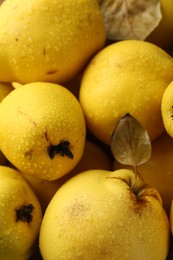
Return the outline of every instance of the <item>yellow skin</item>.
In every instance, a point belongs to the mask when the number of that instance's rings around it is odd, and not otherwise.
[[[25,172],[35,177],[47,180],[54,180],[59,178],[71,171],[81,159],[85,143],[86,129],[84,116],[80,104],[73,94],[65,88],[57,84],[38,82],[24,85],[16,89],[12,92],[1,102],[0,111],[0,120],[1,124],[0,135],[0,148],[9,161],[22,172]],[[63,152],[63,148],[67,150],[67,152]],[[66,142],[68,143],[66,147]]]
[[[170,219],[170,224],[172,236],[173,234],[173,199],[172,201],[170,211],[169,217]],[[169,255],[170,257],[167,259],[172,259],[173,255],[173,248],[171,245]]]
[[[168,134],[173,138],[173,82],[171,82],[167,87],[163,95],[161,107],[162,116],[163,120],[164,126]]]
[[[104,24],[97,0],[63,0],[59,1],[49,0],[32,0],[28,1],[22,0],[7,0],[1,5],[0,12],[0,33],[0,81],[6,82],[10,82],[14,81],[22,83],[41,81],[61,83],[67,81],[76,75],[88,61],[104,44],[106,38],[106,34]],[[13,22],[10,21],[12,17]]]
[[[168,215],[170,211],[171,203],[173,196],[173,139],[166,133],[162,134],[162,135],[152,142],[152,153],[151,157],[149,161],[137,167],[137,169],[143,180],[151,186],[155,187],[159,192],[162,198],[163,202],[163,206],[165,209]],[[128,166],[120,164],[119,162],[115,161],[113,165],[113,169],[115,170],[125,168],[129,168],[133,169],[133,167]]]
[[[173,199],[171,203],[170,214],[170,223],[172,235],[173,235]]]
[[[24,260],[29,259],[30,254],[31,255],[34,244],[38,235],[39,230],[42,218],[42,213],[40,204],[35,194],[28,183],[22,175],[17,171],[11,168],[3,166],[0,166],[0,174],[1,178],[0,183],[0,259],[7,260]],[[33,208],[30,215],[32,217],[31,221],[23,219],[23,221],[17,217],[17,213],[22,206],[27,206],[32,204]]]
[[[0,103],[4,98],[4,97],[8,95],[13,89],[12,85],[8,83],[0,83]],[[8,161],[7,160],[1,151],[0,152],[0,165],[6,165],[4,164]]]
[[[160,2],[162,15],[162,19],[158,26],[157,27],[149,36],[146,40],[155,44],[159,46],[164,49],[168,49],[168,48],[172,47],[173,43],[173,7],[172,0],[161,0]]]
[[[30,183],[37,196],[38,197],[42,207],[42,209],[44,212],[46,208],[55,193],[61,186],[64,183],[70,178],[81,172],[86,170],[93,169],[111,170],[112,168],[112,164],[110,159],[106,154],[99,146],[94,143],[90,141],[86,140],[84,151],[81,159],[74,169],[69,173],[63,177],[57,180],[53,181],[49,181],[38,179],[34,177],[27,174],[23,174]]]
[[[152,140],[159,136],[164,130],[160,109],[162,96],[167,86],[173,79],[173,58],[157,46],[147,42],[131,40],[126,40],[109,45],[102,50],[93,58],[85,69],[80,88],[79,99],[85,115],[87,124],[88,127],[95,136],[106,144],[110,145],[112,135],[118,121],[128,113],[132,116],[147,130],[149,135]]]
[[[169,220],[161,204],[160,196],[156,190],[148,187],[142,189],[144,184],[140,178],[136,179],[133,171],[123,169],[118,171],[90,170],[77,175],[65,183],[56,193],[49,204],[43,218],[40,231],[39,240],[41,253],[44,260],[67,259],[69,260],[88,259],[96,260],[101,259],[107,260],[118,259],[134,259],[139,260],[154,259],[161,260],[166,259],[169,247],[170,231]]]

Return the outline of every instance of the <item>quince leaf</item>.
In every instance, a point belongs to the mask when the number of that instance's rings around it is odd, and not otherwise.
[[[145,40],[158,25],[162,19],[162,15],[160,3],[160,0],[142,0],[138,1],[134,0],[98,0],[103,17],[107,33],[107,38],[110,40],[124,40],[128,39],[141,40]]]
[[[114,131],[112,136],[111,147],[112,154],[115,159],[116,160],[122,164],[136,167],[146,162],[150,159],[151,155],[152,145],[151,147],[151,142],[149,136],[147,132],[139,123],[136,119],[131,116],[132,115],[127,114],[127,115],[120,119]]]

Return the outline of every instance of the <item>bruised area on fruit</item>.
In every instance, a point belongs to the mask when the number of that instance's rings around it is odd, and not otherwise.
[[[67,209],[69,217],[77,217],[83,215],[86,210],[85,206],[82,202],[78,201],[74,201],[71,205],[69,205],[68,209]]]
[[[32,212],[33,214],[34,206],[31,204],[27,204],[29,205],[23,205],[20,207],[16,209],[15,208],[16,214],[16,222],[21,221],[29,223],[32,222],[33,217]]]
[[[62,140],[58,145],[50,145],[48,149],[48,153],[51,159],[53,159],[56,154],[59,154],[64,157],[65,156],[70,157],[68,158],[73,159],[74,156],[70,149],[70,142],[66,140]]]

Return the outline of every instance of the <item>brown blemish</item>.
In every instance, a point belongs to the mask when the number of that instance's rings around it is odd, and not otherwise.
[[[25,59],[26,57],[27,56],[24,55],[20,56],[20,59]]]
[[[45,141],[49,141],[48,133],[47,124],[46,127],[44,134],[43,132],[43,137],[47,140]]]
[[[57,72],[57,70],[52,70],[45,73],[48,75],[56,74]]]
[[[44,46],[43,51],[43,56],[47,55],[46,54],[46,48]]]
[[[81,213],[85,212],[85,207],[82,203],[78,202],[74,202],[68,209],[68,212],[69,216],[74,217],[80,216],[81,214]]]
[[[25,152],[24,156],[25,154],[25,157],[27,157],[27,159],[31,160],[33,152],[33,150],[28,150],[30,151]]]
[[[143,212],[144,207],[148,207],[148,202],[146,197],[144,196],[139,196],[132,191],[130,189],[130,196],[132,202],[133,202],[132,206],[133,204],[133,211],[140,216],[142,215],[142,210]]]
[[[87,19],[90,26],[92,23],[92,14],[90,12],[87,16]]]
[[[44,135],[47,141],[50,139],[48,139],[48,135],[47,130],[45,133],[44,131]]]
[[[138,193],[140,197],[144,197],[148,196],[154,198],[156,200],[162,205],[162,199],[159,193],[155,188],[151,187],[150,186],[146,184]]]
[[[133,204],[133,208],[134,212],[141,216],[142,211],[146,206],[148,210],[150,206],[150,204],[148,198],[152,198],[156,200],[162,205],[162,200],[159,193],[158,192],[155,188],[151,187],[150,186],[146,184],[140,189],[136,192],[135,192],[132,190],[130,190],[131,200],[132,198]]]
[[[37,125],[35,121],[30,118],[27,114],[21,111],[19,111],[17,112],[27,117],[30,122],[32,122],[37,128]]]

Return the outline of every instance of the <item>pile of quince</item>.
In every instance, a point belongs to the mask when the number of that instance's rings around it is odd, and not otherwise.
[[[163,260],[171,258],[173,249],[171,245],[173,230],[173,66],[172,50],[173,46],[173,6],[171,0],[134,1],[96,0],[34,0],[0,0],[0,156],[0,259],[7,260],[45,259],[96,260],[100,259],[109,260],[121,259],[140,260]]]

